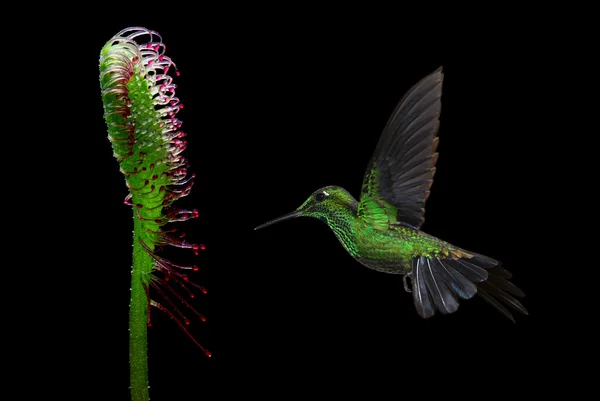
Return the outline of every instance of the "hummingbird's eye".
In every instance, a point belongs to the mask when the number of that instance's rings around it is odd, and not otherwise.
[[[315,200],[318,202],[322,202],[325,198],[325,194],[323,193],[318,193],[317,195],[316,193]]]

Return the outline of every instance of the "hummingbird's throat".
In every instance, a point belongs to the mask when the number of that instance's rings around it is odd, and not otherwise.
[[[358,256],[356,221],[356,216],[350,211],[347,212],[338,211],[325,215],[313,216],[325,222],[334,233],[344,248],[354,257]]]

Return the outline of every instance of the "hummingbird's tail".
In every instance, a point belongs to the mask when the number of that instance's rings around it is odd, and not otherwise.
[[[413,260],[411,273],[413,298],[416,309],[419,315],[424,318],[428,318],[434,315],[437,309],[443,314],[455,312],[459,307],[458,299],[471,299],[476,293],[514,323],[515,321],[509,308],[526,315],[528,314],[527,310],[516,298],[525,296],[524,292],[509,281],[512,276],[510,272],[503,268],[497,260],[478,254],[474,254],[469,258],[432,258],[420,257]]]

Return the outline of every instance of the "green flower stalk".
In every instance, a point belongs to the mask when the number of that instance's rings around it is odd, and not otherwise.
[[[204,322],[204,316],[194,309],[186,299],[194,297],[193,288],[205,293],[205,288],[190,281],[184,272],[198,270],[197,266],[185,266],[177,264],[159,255],[161,248],[167,245],[191,249],[196,255],[205,245],[188,243],[184,233],[179,234],[170,227],[172,223],[198,217],[198,210],[176,209],[173,205],[176,200],[189,194],[193,184],[194,174],[188,174],[188,162],[182,154],[186,147],[185,134],[181,129],[182,122],[175,116],[183,106],[175,95],[175,85],[169,72],[174,70],[179,75],[172,60],[165,55],[165,47],[159,34],[144,28],[135,27],[124,29],[107,42],[100,52],[100,85],[109,139],[129,191],[124,203],[132,206],[134,224],[130,319],[130,360],[131,394],[133,400],[148,400],[147,329],[150,324],[150,310],[152,306],[164,312],[210,357],[210,352],[201,346],[185,328],[191,322],[180,308],[190,311]],[[164,301],[164,305],[151,298],[156,292]],[[175,288],[184,290],[182,296]]]

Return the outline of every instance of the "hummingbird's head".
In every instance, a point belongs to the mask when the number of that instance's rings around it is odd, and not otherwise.
[[[311,194],[305,202],[294,211],[285,215],[270,221],[255,228],[255,230],[289,219],[302,216],[315,217],[324,222],[328,222],[330,218],[340,213],[355,213],[357,208],[357,201],[343,188],[336,186],[328,186],[319,189]]]

